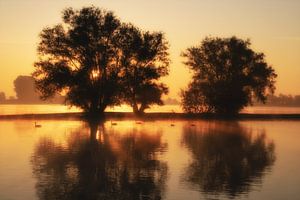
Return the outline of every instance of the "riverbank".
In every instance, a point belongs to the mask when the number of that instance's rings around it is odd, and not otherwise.
[[[105,112],[105,119],[109,120],[114,119],[135,119],[137,118],[147,120],[156,120],[179,119],[206,119],[239,120],[300,120],[300,114],[247,114],[243,113],[233,116],[229,116],[231,117],[221,115],[211,114],[197,114],[175,113],[147,113],[141,117],[137,117],[131,112]],[[0,115],[0,120],[4,120],[27,119],[36,119],[40,120],[53,119],[59,119],[63,120],[67,119],[74,120],[83,120],[83,113],[79,112],[74,113],[62,113],[40,114],[29,114],[7,115]]]

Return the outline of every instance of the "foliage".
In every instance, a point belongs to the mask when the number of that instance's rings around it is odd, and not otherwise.
[[[16,93],[16,96],[18,100],[24,103],[28,103],[31,102],[31,103],[35,102],[39,102],[39,98],[37,93],[35,92],[34,83],[34,78],[30,76],[25,76],[19,75],[14,81],[14,89]]]
[[[168,53],[168,45],[162,33],[160,32],[144,32],[130,24],[124,24],[121,28],[118,40],[120,48],[122,52],[120,61],[122,66],[122,78],[123,94],[125,102],[132,106],[135,113],[143,113],[146,108],[153,104],[163,105],[162,104],[161,96],[168,93],[168,89],[166,85],[159,82],[159,79],[164,76],[168,75],[168,68],[169,64]]]
[[[4,102],[6,100],[6,96],[4,92],[0,92],[0,103]]]
[[[112,12],[108,12],[94,7],[85,7],[80,10],[73,10],[71,7],[63,11],[63,23],[50,28],[49,26],[43,30],[40,35],[40,42],[38,46],[38,52],[40,57],[39,61],[35,63],[36,70],[33,74],[36,80],[37,89],[42,93],[42,98],[46,99],[52,97],[56,92],[65,93],[66,97],[66,103],[80,107],[89,114],[96,115],[103,113],[106,107],[120,103],[117,97],[118,85],[118,77],[119,69],[117,65],[117,51],[115,39],[121,23]]]
[[[195,113],[202,112],[211,112],[227,114],[233,114],[238,112],[245,106],[252,104],[253,98],[258,101],[265,102],[268,93],[273,93],[275,89],[274,83],[277,76],[273,68],[266,63],[264,54],[254,52],[250,47],[251,44],[249,40],[243,40],[235,37],[227,38],[220,38],[206,37],[199,46],[189,48],[181,55],[188,60],[184,62],[193,72],[193,79],[186,90],[181,91],[183,109],[187,112]]]
[[[143,112],[150,104],[162,104],[161,95],[167,93],[167,87],[163,84],[158,82],[159,78],[168,74],[167,44],[162,33],[157,33],[143,32],[131,25],[123,24],[120,21],[112,12],[108,12],[94,7],[85,7],[80,10],[73,10],[71,7],[63,11],[63,23],[50,28],[45,28],[40,35],[40,42],[38,46],[38,51],[40,58],[35,64],[36,69],[33,75],[36,81],[36,85],[41,94],[43,99],[51,98],[57,93],[63,93],[66,97],[66,103],[72,105],[79,107],[92,116],[102,115],[106,107],[111,106],[118,105],[125,102],[133,106],[135,111]]]

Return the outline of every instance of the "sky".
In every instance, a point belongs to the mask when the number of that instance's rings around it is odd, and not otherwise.
[[[61,22],[61,11],[67,7],[79,8],[92,5],[112,11],[124,22],[130,22],[144,30],[164,32],[170,46],[170,57],[172,61],[169,76],[162,80],[170,87],[169,97],[177,99],[180,88],[185,88],[190,80],[191,73],[183,63],[184,59],[179,54],[189,47],[200,44],[201,40],[208,36],[228,37],[235,36],[244,39],[251,39],[252,47],[255,51],[265,53],[267,62],[272,65],[278,75],[276,86],[276,94],[282,93],[296,95],[300,93],[300,0],[183,0],[92,0],[0,0],[0,91],[5,92],[7,97],[15,95],[13,88],[13,81],[19,75],[30,75],[34,69],[33,64],[37,59],[36,48],[39,41],[38,35],[45,26],[52,26]]]

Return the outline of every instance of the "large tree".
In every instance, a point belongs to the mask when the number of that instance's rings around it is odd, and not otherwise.
[[[186,90],[182,90],[182,103],[184,111],[192,113],[205,112],[211,112],[225,114],[234,114],[240,111],[244,106],[251,105],[254,100],[265,102],[267,94],[275,92],[275,79],[277,76],[273,68],[266,63],[264,54],[253,51],[250,47],[251,44],[249,40],[243,40],[235,37],[225,38],[221,38],[207,37],[202,41],[201,45],[189,48],[181,55],[186,59],[185,63],[193,72],[193,77],[191,82]]]
[[[35,70],[33,74],[36,81],[37,89],[42,93],[42,98],[46,99],[54,96],[57,92],[66,94],[66,103],[82,108],[89,116],[98,116],[102,114],[107,106],[112,106],[119,103],[118,92],[118,75],[119,71],[118,62],[118,51],[115,40],[121,23],[112,12],[108,12],[94,7],[85,7],[79,10],[75,10],[71,8],[65,9],[62,14],[63,23],[50,27],[45,28],[40,35],[40,41],[38,47],[39,61],[35,63]]]
[[[132,25],[127,24],[123,24],[116,18],[112,12],[108,12],[94,7],[85,7],[80,10],[66,9],[63,13],[63,23],[49,28],[45,28],[40,35],[40,42],[38,48],[38,52],[41,58],[35,64],[36,69],[33,75],[36,81],[37,88],[41,93],[43,99],[51,98],[57,93],[63,93],[66,97],[66,103],[82,108],[89,116],[97,116],[102,115],[106,107],[120,104],[124,102],[130,104],[133,108],[135,113],[141,113],[152,104],[163,104],[161,96],[169,91],[165,85],[159,82],[159,78],[168,74],[168,45],[162,33],[158,32],[151,33],[142,31]]]
[[[168,75],[169,58],[168,57],[168,44],[164,37],[163,33],[159,32],[144,32],[130,24],[123,24],[121,28],[118,40],[121,51],[121,57],[120,61],[122,66],[122,76],[123,96],[126,103],[132,106],[134,113],[141,114],[151,105],[155,104],[162,105],[163,103],[161,99],[162,95],[168,93],[168,87],[158,80],[162,77]]]

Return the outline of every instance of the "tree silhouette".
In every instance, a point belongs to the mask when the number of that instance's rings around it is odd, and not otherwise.
[[[39,61],[35,63],[35,70],[33,74],[36,81],[37,88],[42,94],[42,99],[53,97],[55,93],[60,92],[66,94],[66,103],[82,108],[89,116],[101,116],[107,106],[115,105],[120,103],[118,96],[119,82],[118,75],[119,71],[118,62],[118,50],[115,44],[115,40],[120,25],[120,21],[112,12],[108,12],[94,7],[85,7],[77,11],[70,8],[64,10],[62,15],[63,23],[50,27],[45,28],[40,35],[40,41],[38,47]]]
[[[53,199],[69,200],[84,199],[94,200],[99,199],[120,199],[125,200],[154,199],[152,200],[161,199],[164,193],[165,184],[167,176],[167,164],[157,159],[157,155],[166,148],[166,144],[162,142],[160,133],[148,134],[147,132],[134,130],[134,132],[122,133],[111,131],[106,131],[105,127],[92,123],[90,126],[90,135],[84,129],[77,130],[70,135],[65,145],[55,142],[49,138],[42,138],[37,144],[32,157],[33,174],[37,179],[36,187],[38,196],[40,200]]]
[[[131,105],[135,113],[143,113],[150,105],[155,104],[163,105],[161,96],[169,91],[165,85],[159,82],[159,78],[168,74],[168,67],[169,63],[167,50],[168,46],[163,34],[159,32],[156,33],[144,32],[129,24],[122,24],[118,18],[112,13],[93,7],[85,7],[80,10],[66,9],[63,13],[63,23],[50,28],[45,28],[40,35],[41,40],[38,46],[38,52],[40,57],[39,61],[34,64],[36,68],[33,74],[36,81],[37,88],[41,93],[43,99],[51,98],[56,93],[63,93],[66,97],[66,103],[79,107],[84,110],[87,115],[93,117],[102,116],[106,107],[111,106],[118,105],[125,102]]]
[[[0,92],[0,103],[2,103],[6,101],[6,96],[4,92]]]
[[[226,114],[234,114],[238,112],[245,106],[252,104],[253,98],[258,101],[265,102],[268,93],[273,93],[275,89],[274,83],[277,76],[273,68],[266,63],[264,54],[255,52],[250,48],[250,40],[242,40],[235,37],[227,38],[220,38],[206,37],[199,46],[189,48],[181,55],[186,59],[185,64],[194,72],[193,79],[186,90],[182,90],[181,94],[182,98],[182,103],[184,111],[193,113],[202,112],[212,112]]]
[[[14,80],[14,89],[16,93],[16,99],[10,101],[6,101],[10,103],[25,104],[36,104],[36,103],[40,104],[53,103],[62,103],[63,101],[63,97],[60,95],[54,95],[53,99],[50,100],[52,101],[43,101],[39,98],[39,94],[35,89],[35,81],[33,77],[32,76],[28,76],[20,75]]]
[[[261,185],[263,176],[271,169],[275,161],[275,157],[274,152],[275,146],[273,142],[267,140],[266,136],[263,130],[256,134],[252,134],[252,130],[242,127],[238,123],[226,122],[212,122],[198,129],[184,126],[182,142],[188,149],[191,153],[193,159],[186,169],[182,180],[186,183],[193,187],[198,187],[207,195],[226,195],[232,198],[249,192],[254,185],[258,186]]]
[[[34,78],[31,76],[25,76],[19,75],[14,81],[14,89],[16,93],[17,101],[24,103],[38,103],[40,100],[38,95],[39,94],[35,92],[34,82]]]
[[[130,24],[123,24],[120,30],[118,41],[122,51],[121,62],[123,72],[122,77],[123,93],[125,102],[133,107],[134,114],[142,114],[150,105],[155,104],[162,105],[161,95],[169,93],[166,85],[158,82],[161,77],[168,75],[168,68],[169,64],[168,53],[168,45],[162,33],[158,32],[151,33],[142,31]]]

